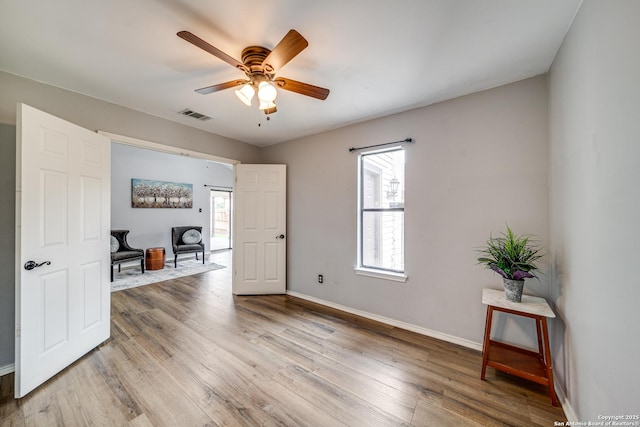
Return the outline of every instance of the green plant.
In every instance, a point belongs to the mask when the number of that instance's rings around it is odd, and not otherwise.
[[[526,278],[536,277],[535,273],[538,268],[535,262],[542,257],[541,249],[534,241],[530,240],[530,236],[516,236],[507,224],[507,233],[502,233],[502,237],[495,238],[491,236],[488,240],[485,248],[478,250],[480,255],[477,259],[478,263],[483,265],[499,274],[504,278],[512,280],[523,280]]]

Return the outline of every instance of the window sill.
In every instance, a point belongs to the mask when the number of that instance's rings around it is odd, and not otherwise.
[[[395,281],[403,283],[407,281],[408,277],[405,273],[398,273],[386,271],[371,269],[360,267],[355,267],[354,270],[356,274],[371,277]]]

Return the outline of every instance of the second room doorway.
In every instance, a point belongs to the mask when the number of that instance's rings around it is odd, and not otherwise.
[[[232,249],[232,226],[231,222],[232,216],[232,191],[222,190],[211,190],[210,197],[211,208],[210,245],[210,250],[212,251]]]

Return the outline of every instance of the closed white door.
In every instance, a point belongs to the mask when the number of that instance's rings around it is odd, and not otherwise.
[[[233,283],[233,293],[239,295],[282,294],[286,293],[286,165],[259,165],[241,164],[235,166],[234,206]]]
[[[23,104],[18,104],[17,182],[16,193],[16,329],[15,398],[22,397],[105,340],[110,336],[110,284],[109,280],[110,254],[109,250],[110,228],[110,139]]]

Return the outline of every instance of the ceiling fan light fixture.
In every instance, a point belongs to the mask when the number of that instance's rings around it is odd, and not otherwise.
[[[275,87],[268,82],[263,81],[259,83],[258,93],[258,97],[262,103],[273,103],[277,96],[277,91]]]
[[[275,103],[273,101],[267,102],[260,100],[259,109],[262,110],[271,109],[276,107]]]
[[[250,107],[255,93],[255,89],[250,85],[252,84],[247,83],[240,88],[235,91],[236,96],[245,104]]]

